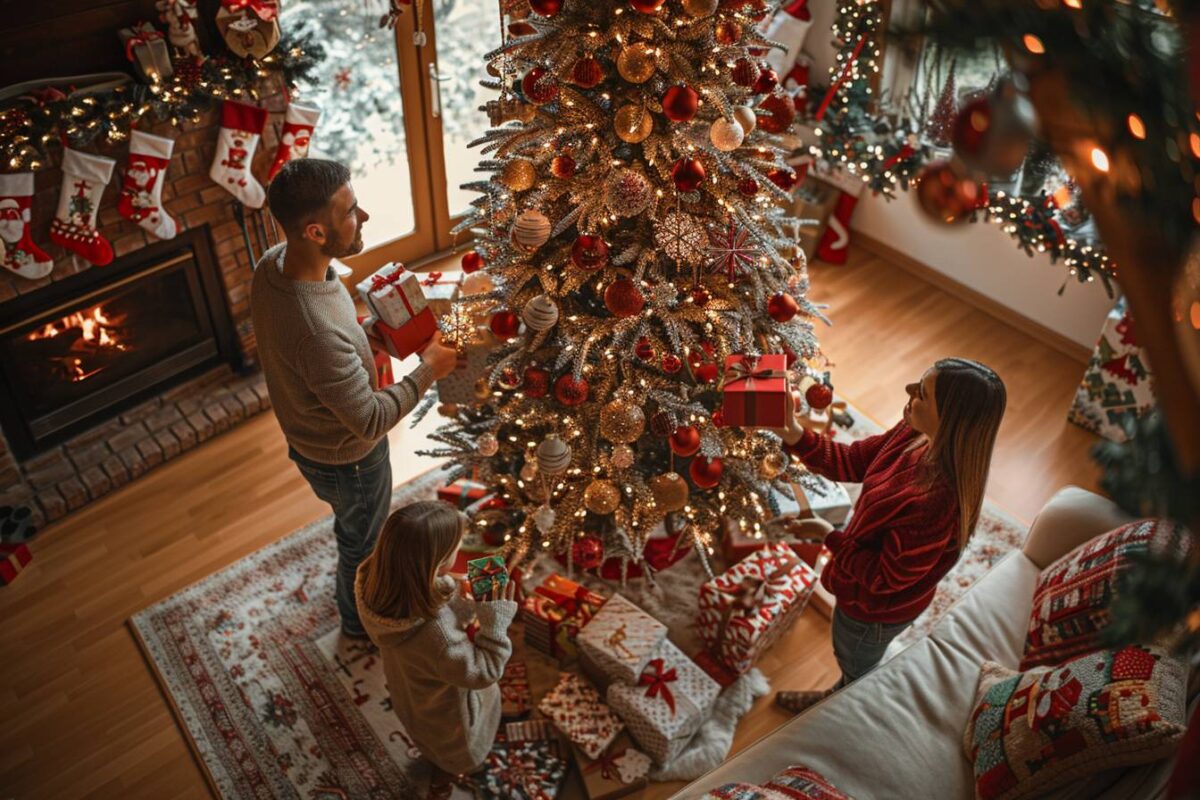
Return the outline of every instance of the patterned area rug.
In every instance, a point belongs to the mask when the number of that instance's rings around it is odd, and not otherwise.
[[[380,664],[370,645],[340,638],[332,588],[335,551],[330,517],[315,522],[135,615],[129,621],[218,797],[229,798],[332,800],[336,798],[418,798],[427,782],[427,768],[391,711]],[[1026,528],[988,504],[968,553],[942,583],[932,606],[893,648],[923,637],[946,609],[1003,554],[1021,545]],[[624,592],[652,612],[668,618],[673,640],[682,645],[694,637],[673,599],[703,579],[697,559],[690,556],[661,576],[656,586],[634,581]],[[397,489],[392,507],[433,497],[442,473],[436,469]],[[842,441],[869,435],[880,428],[854,409],[855,427],[837,434]]]

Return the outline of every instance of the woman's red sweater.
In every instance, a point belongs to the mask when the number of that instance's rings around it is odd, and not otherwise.
[[[957,537],[959,520],[956,494],[943,479],[925,485],[921,458],[924,448],[907,449],[918,434],[903,421],[887,432],[846,445],[809,431],[787,449],[814,472],[836,481],[862,483],[862,491],[846,529],[829,534],[825,542],[834,556],[823,572],[821,582],[837,599],[840,610],[857,620],[884,623],[910,622],[930,604],[939,581],[958,559]]]

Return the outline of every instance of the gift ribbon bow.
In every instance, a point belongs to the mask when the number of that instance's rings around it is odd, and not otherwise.
[[[150,42],[164,39],[163,34],[155,29],[148,23],[141,23],[131,28],[133,36],[125,41],[125,51],[126,57],[130,62],[135,61],[134,49],[139,46],[148,45]]]
[[[574,616],[583,607],[590,604],[594,598],[591,592],[585,587],[577,584],[573,594],[567,594],[543,585],[538,587],[535,591],[552,601],[563,609],[567,616]]]
[[[484,578],[490,578],[507,573],[505,566],[494,562],[489,562],[488,564],[478,567],[478,572],[471,579],[478,580]]]
[[[724,642],[729,622],[734,615],[749,616],[766,600],[787,587],[788,577],[800,560],[794,556],[790,557],[773,556],[759,562],[764,569],[771,564],[779,567],[765,578],[756,577],[752,575],[745,576],[735,585],[725,588],[718,588],[718,593],[731,596],[722,602],[722,615],[717,634],[718,651]]]
[[[379,273],[372,276],[370,291],[375,292],[387,286],[397,284],[406,272],[402,269],[397,269],[386,275]]]
[[[625,756],[627,749],[622,749],[618,752],[602,754],[594,763],[584,768],[582,773],[587,774],[600,770],[601,776],[604,780],[616,781],[620,783],[625,783],[617,761]]]
[[[438,284],[443,276],[443,272],[430,272],[422,283],[429,286],[434,286]]]
[[[744,358],[727,366],[721,388],[723,389],[733,383],[743,380],[747,382],[744,388],[748,391],[754,389],[754,380],[766,380],[786,377],[786,371],[767,368],[759,368],[757,360]]]
[[[221,6],[231,12],[238,12],[246,9],[250,10],[263,21],[269,21],[276,18],[278,14],[278,3],[274,0],[221,0]]]
[[[640,676],[639,685],[647,687],[645,695],[651,699],[661,695],[674,716],[676,712],[675,698],[668,684],[677,681],[678,677],[675,667],[665,671],[664,659],[659,658],[651,660]]]

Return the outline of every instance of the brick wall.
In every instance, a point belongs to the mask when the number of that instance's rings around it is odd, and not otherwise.
[[[215,108],[177,128],[168,124],[140,126],[149,132],[176,140],[162,195],[164,205],[182,230],[208,225],[240,351],[249,374],[235,375],[228,366],[217,368],[171,390],[48,451],[18,463],[0,431],[0,505],[29,505],[40,527],[108,493],[269,406],[263,378],[256,368],[256,344],[250,319],[249,294],[252,266],[240,225],[235,221],[232,195],[207,177],[217,146],[219,111]],[[48,230],[57,206],[62,179],[58,164],[60,152],[54,151],[55,165],[36,172],[32,232],[35,241],[54,259],[55,267],[48,277],[33,282],[10,274],[0,274],[0,318],[7,300],[38,291],[53,282],[87,269],[102,269],[50,242]],[[128,144],[95,144],[82,150],[116,159],[117,166],[102,198],[98,219],[99,230],[112,243],[117,260],[154,241],[151,235],[118,214],[117,208]],[[272,159],[283,114],[273,112],[253,160],[253,173],[263,181]],[[268,109],[283,109],[282,97],[265,100]]]

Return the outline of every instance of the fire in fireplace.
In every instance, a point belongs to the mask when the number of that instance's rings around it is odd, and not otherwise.
[[[128,318],[126,314],[113,315],[106,311],[104,303],[83,311],[73,313],[30,333],[25,337],[28,342],[49,341],[61,345],[62,354],[49,356],[47,362],[57,374],[56,378],[74,383],[85,381],[106,369],[118,354],[128,352],[132,346],[124,341],[122,331]]]

